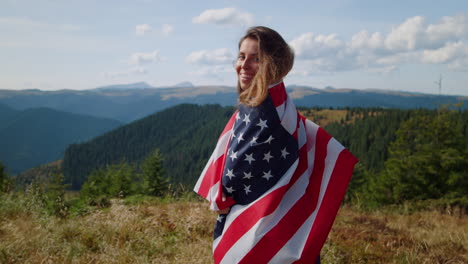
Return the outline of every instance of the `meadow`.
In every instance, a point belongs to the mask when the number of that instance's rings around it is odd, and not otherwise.
[[[216,218],[215,214],[208,210],[205,202],[195,199],[128,198],[124,200],[114,199],[108,208],[85,207],[73,212],[69,212],[67,217],[59,217],[46,213],[33,196],[3,195],[0,199],[0,264],[19,263],[212,263],[211,256],[212,228]],[[370,211],[366,211],[356,207],[345,205],[340,210],[332,230],[322,252],[322,263],[468,263],[468,217],[463,211],[453,208],[422,210],[414,210],[410,207],[386,208]]]

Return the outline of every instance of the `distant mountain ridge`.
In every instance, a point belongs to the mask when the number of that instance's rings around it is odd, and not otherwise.
[[[48,91],[30,90],[13,91],[9,90],[0,90],[0,104],[4,104],[17,110],[22,110],[30,108],[45,107],[63,111],[113,119],[126,123],[139,119],[172,106],[185,103],[206,104],[219,104],[223,106],[234,106],[237,102],[237,96],[236,87],[224,86],[195,86],[187,81],[171,87],[153,87],[143,82],[139,83],[107,86],[94,89],[77,91],[71,90]],[[438,95],[372,89],[362,90],[327,87],[325,90],[306,86],[292,85],[286,88],[297,106],[310,107],[330,107],[334,108],[355,107],[374,107],[408,109],[413,108],[427,108],[432,109],[436,108],[441,104],[452,104],[463,102],[463,109],[468,109],[468,96],[458,96]]]
[[[104,133],[122,125],[119,121],[64,112],[48,108],[33,108],[21,111],[17,110],[13,110],[0,104],[0,161],[6,166],[9,173],[17,174],[25,170],[36,166],[54,161],[62,158],[65,149],[69,144],[82,142]]]

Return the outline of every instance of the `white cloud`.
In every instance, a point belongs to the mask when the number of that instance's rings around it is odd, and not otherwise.
[[[202,24],[207,24],[228,25],[236,25],[249,26],[254,24],[254,19],[252,14],[240,11],[235,8],[225,8],[223,9],[209,9],[204,11],[198,16],[193,18],[192,21],[193,23]]]
[[[439,45],[444,43],[448,41],[457,41],[463,39],[468,39],[468,15],[459,15],[454,17],[449,17],[447,16],[442,18],[440,23],[433,25],[429,25],[426,30],[427,36],[431,43],[439,44]]]
[[[233,52],[226,48],[219,48],[221,49],[209,50],[205,50],[195,51],[188,55],[186,59],[187,62],[195,64],[205,64],[209,65],[218,64],[225,64],[230,63],[234,60],[235,56]]]
[[[354,51],[358,51],[362,53],[367,53],[368,51],[372,51],[381,50],[384,46],[384,39],[381,33],[380,32],[376,32],[370,35],[369,34],[366,30],[363,30],[352,36],[352,38],[349,44],[349,47]]]
[[[339,39],[336,34],[324,35],[315,35],[309,32],[301,35],[289,43],[294,50],[297,57],[304,59],[313,59],[337,52],[343,49],[345,43]]]
[[[150,63],[157,62],[161,61],[162,59],[158,50],[155,50],[155,51],[148,53],[135,53],[131,55],[129,60],[128,63],[134,65],[139,65],[146,64]]]
[[[387,49],[394,51],[408,51],[415,50],[420,45],[424,42],[425,33],[424,26],[424,18],[420,16],[418,16],[408,19],[402,24],[393,29],[386,38],[385,43]]]
[[[174,27],[172,25],[168,24],[163,24],[161,31],[164,36],[168,36],[170,34],[174,31]]]
[[[401,65],[409,63],[436,64],[444,64],[453,70],[468,70],[468,18],[465,14],[452,17],[444,17],[437,23],[427,25],[424,17],[419,16],[413,17],[394,27],[387,34],[379,32],[370,33],[366,30],[362,30],[352,36],[349,41],[343,40],[336,34],[324,35],[317,35],[311,32],[303,34],[289,42],[295,51],[298,62],[302,66],[293,73],[303,75],[312,71],[317,72],[329,72],[355,70],[363,69],[370,72],[380,72],[385,73],[393,71]]]
[[[148,33],[152,31],[152,27],[150,25],[146,24],[141,24],[136,26],[136,35],[139,36],[143,36]]]
[[[434,50],[424,50],[422,56],[422,61],[426,63],[436,63],[434,64],[442,63],[446,63],[454,60],[461,57],[468,57],[468,47],[464,43],[460,42],[454,43],[448,43],[444,46],[438,49]]]

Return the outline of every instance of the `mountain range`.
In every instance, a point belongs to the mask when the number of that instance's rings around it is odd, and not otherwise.
[[[0,105],[0,161],[6,166],[9,173],[15,174],[36,166],[63,158],[64,150],[69,144],[83,142],[122,125],[120,121],[59,111],[48,108],[32,108],[24,110],[16,110],[4,105]]]
[[[227,86],[195,86],[187,81],[172,87],[162,87],[158,88],[142,83],[115,85],[100,87],[90,90],[73,90],[43,91],[35,89],[23,90],[0,90],[0,161],[6,165],[10,173],[15,174],[39,165],[61,159],[67,146],[94,138],[123,125],[139,120],[176,105],[187,103],[202,105],[209,104],[218,104],[222,106],[235,106],[237,97],[236,88]],[[328,88],[322,89],[294,85],[287,88],[289,94],[298,106],[309,107],[343,108],[348,107],[374,107],[406,109],[411,108],[435,108],[441,104],[465,103],[461,108],[468,109],[468,97],[458,96],[450,96],[378,90],[361,90]]]
[[[57,91],[23,90],[16,91],[10,90],[0,90],[0,103],[15,109],[20,110],[31,108],[45,107],[61,111],[113,119],[124,123],[128,123],[175,105],[186,103],[202,104],[219,104],[223,106],[232,106],[236,104],[237,94],[235,87],[223,86],[195,86],[187,81],[172,87],[164,87],[156,88],[142,82],[131,84],[106,86],[90,90],[61,90]],[[330,107],[334,108],[357,107],[373,107],[406,109],[415,108],[436,108],[441,104],[454,104],[458,102],[464,102],[463,109],[468,108],[468,97],[460,96],[435,95],[372,89],[365,90],[347,89],[337,89],[330,87],[323,89],[293,85],[286,88],[298,107]]]

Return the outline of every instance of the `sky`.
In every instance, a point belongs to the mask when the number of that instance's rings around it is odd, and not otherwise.
[[[362,89],[380,89],[438,94],[440,81],[441,94],[468,96],[468,0],[429,1],[425,0],[319,0],[280,1],[226,0],[210,1],[168,0],[0,0],[0,89],[18,90],[25,89],[57,90],[64,89],[91,89],[107,85],[145,82],[156,87],[166,87],[189,81],[195,85],[236,85],[236,75],[231,62],[236,58],[238,41],[249,27],[259,25],[270,27],[279,32],[295,51],[295,65],[284,81],[286,85],[304,85],[319,88],[328,87]]]

